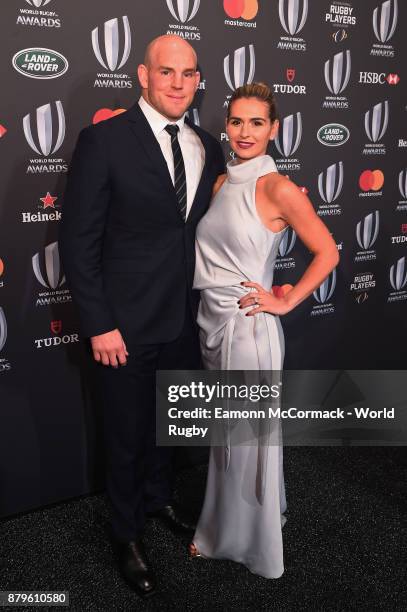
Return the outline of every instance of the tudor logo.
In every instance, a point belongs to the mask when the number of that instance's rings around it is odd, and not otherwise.
[[[54,119],[58,121],[58,128],[57,137],[54,144],[53,134],[53,116],[50,103],[44,105],[36,109],[36,115],[37,137],[35,142],[32,134],[30,114],[26,115],[23,120],[23,128],[26,139],[31,148],[39,155],[48,156],[55,153],[61,146],[64,140],[65,134],[65,118],[61,101],[56,101],[55,104],[57,113]]]
[[[99,44],[99,38],[98,27],[92,30],[92,44],[95,55],[100,64],[107,70],[113,72],[120,69],[127,62],[131,49],[131,33],[128,18],[127,16],[122,16],[122,21],[124,37],[123,49],[121,54],[119,54],[119,22],[117,18],[112,19],[104,23],[104,46],[105,54],[103,58],[102,56]]]
[[[4,312],[2,307],[0,307],[0,351],[3,349],[7,339],[7,324]]]
[[[399,190],[402,197],[405,201],[407,198],[407,168],[405,169],[400,171],[399,176]]]
[[[320,173],[318,177],[318,187],[320,196],[325,203],[330,204],[338,198],[341,192],[343,185],[343,179],[344,175],[343,168],[343,162],[341,161],[329,166],[325,171]]]
[[[45,247],[43,256],[40,262],[40,254],[36,253],[32,258],[32,265],[35,276],[40,284],[49,289],[55,290],[63,285],[66,279],[62,271],[59,254],[58,242],[54,242]]]
[[[166,0],[168,8],[175,20],[176,20],[182,23],[185,23],[193,19],[199,9],[200,4],[200,0],[176,0],[176,2],[173,0]]]
[[[51,0],[26,0],[27,3],[34,7],[39,8],[48,4]]]
[[[28,77],[38,79],[51,79],[59,77],[66,73],[69,65],[67,59],[59,53],[50,49],[44,48],[28,48],[18,52],[13,56],[12,61],[13,67],[20,73]]]
[[[233,79],[231,75],[230,57],[228,54],[224,59],[224,75],[228,85],[232,91],[245,84],[249,84],[253,82],[255,71],[255,53],[253,44],[248,45],[248,58],[246,51],[247,51],[246,47],[241,47],[235,50],[233,56]]]
[[[286,157],[291,157],[297,150],[300,144],[302,135],[302,124],[301,113],[297,112],[294,116],[294,114],[285,117],[280,124],[278,134],[275,140],[275,144],[280,154]]]
[[[373,12],[373,28],[375,36],[380,43],[387,43],[393,35],[397,24],[398,8],[397,0],[387,0],[380,5],[381,6],[375,8]]]
[[[371,142],[376,143],[380,141],[384,135],[388,126],[389,112],[389,108],[388,101],[387,101],[376,104],[373,108],[366,112],[364,122],[366,134]]]
[[[280,257],[286,257],[292,250],[296,241],[296,232],[292,228],[288,228],[286,232],[284,233],[280,243],[278,251]]]
[[[346,87],[349,81],[351,69],[351,60],[350,51],[349,50],[336,53],[332,60],[326,60],[324,67],[324,73],[326,85],[331,93],[336,95],[342,92]]]
[[[279,0],[279,16],[281,24],[287,34],[293,36],[299,33],[302,29],[306,21],[308,12],[308,0]]]
[[[399,291],[403,289],[407,284],[407,275],[406,256],[400,258],[396,263],[391,266],[390,271],[390,282],[392,287],[395,291]]]
[[[323,282],[318,289],[313,292],[313,296],[318,303],[323,304],[329,300],[333,294],[336,286],[336,267]]]
[[[331,123],[323,126],[318,130],[317,134],[317,138],[320,143],[329,146],[338,146],[346,143],[349,138],[350,133],[347,127],[341,124]]]
[[[378,235],[379,229],[379,211],[377,210],[365,216],[362,220],[357,223],[356,230],[356,235],[357,241],[361,249],[366,250],[370,249],[376,241]]]
[[[53,320],[52,322],[51,320],[50,327],[51,331],[55,334],[60,334],[62,330],[62,321],[60,320]]]
[[[287,80],[291,83],[294,80],[296,71],[292,68],[288,68],[286,71],[286,76]]]

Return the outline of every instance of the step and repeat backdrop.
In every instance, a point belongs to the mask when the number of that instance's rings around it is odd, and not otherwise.
[[[234,88],[258,79],[273,85],[277,97],[280,120],[279,136],[269,149],[281,173],[288,175],[310,198],[316,210],[334,236],[341,258],[339,265],[309,299],[283,319],[287,346],[286,368],[378,369],[404,368],[407,294],[407,146],[406,31],[407,5],[399,0],[223,0],[126,0],[87,2],[60,0],[6,0],[1,6],[1,54],[0,149],[2,176],[0,187],[0,515],[7,515],[92,491],[103,486],[103,457],[98,390],[93,383],[93,365],[81,338],[76,312],[60,260],[57,231],[63,214],[63,195],[70,159],[80,129],[93,122],[104,121],[130,107],[139,97],[136,67],[142,60],[146,44],[159,34],[174,33],[191,42],[198,53],[201,81],[189,118],[211,132],[223,145],[226,159],[231,159],[223,119]],[[275,290],[283,292],[298,280],[312,257],[291,230],[282,242],[275,274]]]

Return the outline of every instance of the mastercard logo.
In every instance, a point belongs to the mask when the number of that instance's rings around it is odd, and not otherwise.
[[[111,118],[126,111],[126,109],[118,108],[120,109],[112,110],[108,108],[102,108],[97,111],[94,115],[92,121],[93,124],[100,123],[98,122],[103,121]]]
[[[7,130],[4,126],[0,124],[0,138],[4,136],[6,134]]]
[[[360,188],[364,191],[377,191],[381,189],[384,183],[384,173],[380,170],[365,170],[360,176],[359,180],[359,184]]]
[[[241,18],[246,20],[250,20],[254,18],[257,14],[258,10],[258,0],[224,0],[223,4],[224,10],[229,17],[234,18]]]
[[[4,264],[2,260],[0,258],[0,277],[1,277],[4,271]]]

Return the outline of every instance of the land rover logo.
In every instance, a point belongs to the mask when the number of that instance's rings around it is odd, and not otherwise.
[[[68,68],[68,61],[64,56],[54,50],[43,48],[27,48],[16,53],[12,59],[12,63],[15,69],[22,74],[28,77],[38,79],[49,79],[56,78],[64,74]]]
[[[343,144],[349,139],[350,133],[347,127],[341,124],[331,123],[323,126],[318,130],[317,134],[317,138],[320,143],[329,146],[338,146]]]

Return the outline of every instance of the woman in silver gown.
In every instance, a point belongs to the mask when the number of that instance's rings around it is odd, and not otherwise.
[[[226,129],[235,158],[227,164],[227,174],[220,176],[214,188],[214,194],[209,210],[198,225],[196,243],[196,266],[194,288],[200,290],[201,299],[198,317],[203,361],[206,368],[213,370],[282,370],[284,355],[284,339],[279,317],[290,311],[312,293],[338,263],[338,252],[330,233],[315,212],[309,200],[295,184],[278,173],[273,159],[266,153],[267,145],[276,135],[278,127],[274,97],[270,89],[261,82],[237,88],[230,101],[226,123]],[[286,505],[283,475],[281,444],[252,444],[211,447],[205,498],[199,521],[190,548],[190,555],[221,559],[229,559],[242,563],[253,573],[269,578],[278,578],[284,572],[282,534]],[[315,257],[296,285],[274,296],[272,288],[274,267],[279,245],[288,226],[292,227]]]

